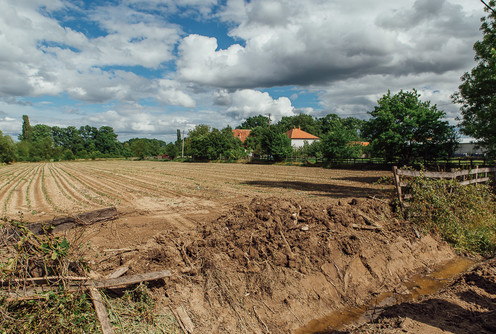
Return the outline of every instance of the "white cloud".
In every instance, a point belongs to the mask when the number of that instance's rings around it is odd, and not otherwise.
[[[191,108],[196,107],[196,103],[194,99],[184,92],[180,86],[179,82],[172,80],[162,79],[158,81],[158,91],[156,96],[157,100],[164,104],[180,106]]]
[[[277,99],[273,99],[268,93],[246,89],[242,89],[229,94],[229,98],[232,104],[226,109],[226,114],[236,120],[241,120],[252,116],[256,116],[260,114],[265,115],[271,115],[272,120],[278,121],[284,116],[294,116],[294,108],[292,105],[290,100],[286,97],[281,97]]]
[[[225,88],[246,88],[320,84],[377,74],[395,76],[425,73],[440,75],[452,70],[464,70],[473,57],[471,47],[478,34],[478,16],[447,0],[438,1],[435,5],[424,0],[398,2],[383,0],[372,3],[356,2],[305,1],[301,2],[286,0],[277,1],[255,0],[249,2],[229,1],[219,17],[235,25],[230,32],[230,36],[246,41],[245,45],[237,44],[218,51],[216,38],[194,35],[186,36],[179,46],[178,74],[185,80]]]

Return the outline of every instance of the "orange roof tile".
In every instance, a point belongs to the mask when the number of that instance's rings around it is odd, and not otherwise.
[[[232,129],[233,135],[234,137],[238,138],[244,143],[246,139],[247,139],[251,132],[251,130],[249,129],[234,129],[233,131]]]
[[[320,139],[320,138],[304,131],[299,128],[294,128],[290,130],[286,132],[286,133],[290,139]]]
[[[351,145],[357,145],[357,146],[359,145],[364,146],[364,147],[369,145],[370,143],[368,142],[356,141],[352,141],[348,143]]]

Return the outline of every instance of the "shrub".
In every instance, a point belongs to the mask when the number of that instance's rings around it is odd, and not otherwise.
[[[477,253],[488,256],[496,254],[496,201],[491,187],[487,185],[473,185],[463,186],[453,180],[435,180],[419,177],[411,180],[411,189],[412,199],[405,211],[406,216],[425,232],[437,232],[458,251],[462,252]]]

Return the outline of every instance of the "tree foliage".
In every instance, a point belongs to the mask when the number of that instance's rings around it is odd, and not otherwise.
[[[282,117],[281,121],[277,122],[277,126],[280,127],[280,131],[286,132],[294,128],[300,128],[304,131],[320,137],[320,132],[319,125],[318,121],[310,115],[300,114],[296,116],[288,116]]]
[[[496,58],[495,54],[496,40],[496,14],[487,8],[488,16],[481,19],[482,23],[480,30],[483,32],[483,39],[474,43],[475,59],[477,65],[472,69],[470,73],[466,73],[461,77],[462,83],[459,87],[459,91],[453,95],[453,101],[461,104],[461,109],[462,117],[461,128],[464,133],[477,139],[482,146],[485,147],[490,155],[496,156]],[[490,0],[489,5],[494,7],[496,2]]]
[[[401,91],[394,96],[389,92],[378,100],[378,104],[370,114],[371,118],[364,127],[364,135],[370,140],[373,152],[378,156],[382,156],[388,161],[398,160],[403,163],[411,162],[418,158],[429,160],[441,156],[451,155],[456,147],[456,137],[454,129],[448,122],[442,120],[445,116],[444,112],[430,105],[430,101],[425,102],[419,101],[420,96],[415,89],[411,91]]]
[[[236,128],[240,129],[253,129],[257,127],[268,127],[269,125],[269,118],[266,116],[262,115],[258,115],[256,116],[248,117],[245,121],[241,123],[242,124]]]
[[[11,137],[9,136],[3,135],[2,131],[0,131],[0,162],[3,163],[10,163],[14,161],[15,161],[16,155],[15,145]]]
[[[245,155],[241,141],[233,136],[231,127],[227,127],[221,130],[215,129],[216,128],[211,129],[208,125],[200,124],[190,131],[187,140],[187,147],[189,152],[195,160],[238,159]]]

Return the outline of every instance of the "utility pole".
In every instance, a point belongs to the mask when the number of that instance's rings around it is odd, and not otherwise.
[[[184,133],[185,129],[183,129],[182,138],[182,148],[181,157],[184,158]]]

